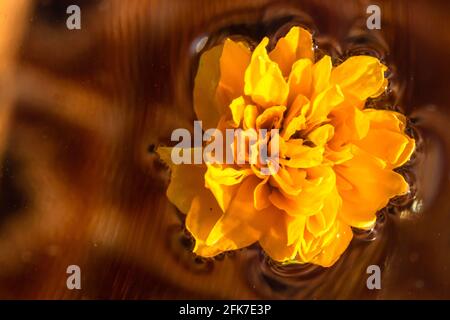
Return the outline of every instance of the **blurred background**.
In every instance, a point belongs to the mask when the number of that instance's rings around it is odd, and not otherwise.
[[[450,299],[450,179],[449,170],[450,132],[450,5],[449,1],[401,0],[371,1],[169,0],[0,0],[0,299],[216,299],[220,298],[323,299]],[[337,61],[349,55],[361,53],[376,55],[390,66],[390,91],[376,105],[401,110],[411,118],[410,132],[419,142],[416,156],[403,170],[414,191],[410,195],[393,201],[379,216],[377,226],[369,232],[357,233],[350,247],[334,267],[326,269],[307,265],[282,268],[268,260],[256,246],[207,260],[196,257],[190,251],[193,242],[183,228],[183,218],[164,196],[170,174],[154,152],[158,144],[169,144],[171,131],[180,127],[191,128],[194,117],[191,91],[199,50],[213,45],[228,35],[242,36],[252,42],[267,34],[274,39],[291,24],[299,24],[313,30],[319,54],[327,52]],[[368,290],[366,268],[373,263],[382,268],[382,290]],[[365,25],[368,15],[365,8],[376,3],[381,9],[381,30],[368,31]],[[66,269],[70,264],[81,267],[82,290],[68,290]],[[81,30],[68,30],[66,8],[74,3],[81,8]]]

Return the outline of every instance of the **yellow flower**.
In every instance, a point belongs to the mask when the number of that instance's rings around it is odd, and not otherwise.
[[[203,257],[211,257],[223,252],[242,248],[257,242],[272,259],[285,263],[312,263],[326,267],[333,265],[348,246],[352,238],[351,227],[364,229],[372,227],[376,219],[376,212],[386,206],[390,198],[408,192],[408,186],[403,177],[392,170],[408,162],[416,143],[404,133],[406,118],[398,113],[385,110],[365,109],[366,99],[379,96],[386,89],[387,81],[384,75],[387,68],[376,58],[369,56],[352,56],[338,66],[333,66],[329,55],[315,62],[311,33],[299,27],[293,27],[276,45],[271,52],[267,52],[268,39],[264,38],[252,52],[246,43],[229,40],[203,53],[200,59],[194,90],[194,109],[205,128],[217,128],[222,131],[227,128],[280,129],[279,170],[270,175],[261,175],[260,166],[248,164],[227,164],[174,165],[170,159],[171,148],[159,147],[158,152],[171,169],[171,181],[167,191],[168,198],[182,212],[186,214],[186,226],[195,239],[194,252]]]

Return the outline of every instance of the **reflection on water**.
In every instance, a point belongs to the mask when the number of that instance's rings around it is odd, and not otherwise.
[[[0,194],[0,297],[23,298],[270,298],[278,299],[365,298],[450,298],[449,214],[450,210],[448,169],[450,144],[449,127],[449,68],[441,63],[450,53],[448,35],[431,34],[425,30],[448,28],[449,12],[446,2],[406,1],[380,1],[382,12],[382,30],[369,32],[365,27],[367,1],[278,1],[250,0],[222,2],[194,0],[185,1],[139,0],[127,3],[117,0],[98,0],[83,9],[83,26],[79,33],[71,33],[56,23],[65,17],[56,1],[34,1],[29,18],[23,21],[26,30],[15,65],[17,95],[4,148]],[[230,37],[244,39],[254,46],[265,34],[270,36],[272,45],[293,24],[305,26],[315,33],[317,58],[329,53],[336,64],[351,55],[366,54],[377,56],[389,66],[390,89],[381,97],[367,103],[372,107],[398,110],[409,115],[408,133],[417,140],[417,153],[400,171],[411,185],[411,193],[394,199],[379,213],[375,227],[369,231],[354,230],[354,238],[349,248],[333,267],[326,269],[312,265],[279,265],[270,260],[256,245],[210,259],[199,258],[192,254],[192,239],[183,226],[184,218],[164,197],[169,175],[153,150],[156,145],[169,143],[172,130],[180,127],[191,128],[194,117],[192,106],[192,86],[200,52]],[[79,264],[85,276],[82,292],[68,292],[65,287],[66,267],[71,264]],[[367,266],[377,264],[382,269],[382,290],[366,289]],[[10,208],[15,199],[20,199],[20,206]]]

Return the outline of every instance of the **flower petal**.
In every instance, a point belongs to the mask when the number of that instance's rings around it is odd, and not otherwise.
[[[193,94],[194,110],[198,120],[202,120],[204,128],[214,128],[217,124],[221,116],[226,110],[225,106],[217,102],[216,95],[216,91],[220,78],[220,69],[219,62],[223,49],[223,45],[219,45],[208,50],[201,55],[197,72],[195,79],[194,90]]]
[[[217,202],[224,213],[228,208],[230,202],[239,188],[239,184],[243,181],[243,179],[254,172],[250,168],[241,170],[235,169],[231,167],[225,167],[221,165],[208,165],[207,170],[204,176],[205,186],[211,190],[217,201]]]
[[[324,239],[321,246],[321,250],[320,254],[315,257],[311,262],[318,265],[325,267],[330,267],[339,259],[342,254],[347,248],[353,236],[351,228],[346,224],[340,221],[336,221],[334,228],[330,229],[327,235],[323,235]]]
[[[334,127],[330,124],[326,124],[319,127],[314,130],[308,135],[308,139],[312,142],[317,146],[322,146],[324,145],[333,137],[334,133]]]
[[[244,130],[251,129],[255,129],[256,127],[256,119],[258,116],[258,109],[256,106],[252,105],[247,105],[244,110],[244,119],[243,126]]]
[[[229,107],[231,111],[232,119],[232,126],[235,128],[239,127],[239,126],[244,115],[244,112],[246,105],[244,98],[244,97],[240,96],[232,101]]]
[[[206,244],[211,246],[225,239],[231,239],[235,244],[238,249],[249,245],[258,240],[267,227],[268,223],[273,223],[273,212],[277,210],[272,206],[263,210],[257,210],[254,206],[254,197],[253,192],[260,181],[256,176],[250,176],[241,183],[238,190],[226,211],[214,226],[209,235]]]
[[[293,168],[309,168],[317,166],[321,164],[323,160],[324,147],[320,146],[316,147],[311,147],[304,145],[300,145],[291,141],[288,141],[284,144],[286,148],[284,154],[289,159],[280,159],[280,163],[286,166]]]
[[[354,157],[351,151],[351,145],[346,145],[336,150],[333,149],[328,146],[326,146],[324,154],[325,161],[329,161],[334,165],[340,164],[349,160]]]
[[[322,92],[329,87],[330,83],[330,79],[332,67],[331,56],[325,55],[322,59],[315,63],[312,67],[312,92],[311,97],[314,99],[318,94]]]
[[[306,177],[306,171],[299,171],[294,180],[294,178],[290,171],[283,167],[280,167],[277,173],[270,176],[270,183],[278,188],[284,193],[294,197],[297,197],[302,190],[302,182]]]
[[[329,118],[335,129],[335,133],[328,145],[336,151],[340,150],[341,147],[346,145],[349,143],[360,140],[366,136],[369,129],[370,122],[367,116],[357,107],[345,104],[331,111]]]
[[[329,167],[324,166],[305,170],[293,169],[289,169],[290,179],[283,176],[277,177],[275,175],[271,176],[273,185],[278,187],[278,190],[273,190],[269,198],[272,203],[278,208],[285,211],[290,215],[295,216],[311,216],[323,209],[324,199],[334,190],[336,183],[336,179],[334,171]],[[298,174],[294,176],[294,172],[307,173],[303,178]],[[278,171],[282,173],[282,168]]]
[[[335,68],[333,70],[331,74],[331,83],[339,85],[345,94],[349,94],[363,101],[370,97],[375,97],[383,92],[387,84],[384,77],[384,72],[388,69],[377,58],[369,56],[353,56],[344,61],[344,62]]]
[[[331,227],[334,223],[337,215],[342,203],[339,193],[337,191],[336,187],[334,187],[332,192],[323,200],[323,206],[322,210],[315,215],[308,217],[306,221],[306,226],[308,230],[314,237],[318,237],[326,233]]]
[[[251,53],[248,47],[242,42],[235,42],[230,39],[226,39],[223,45],[223,50],[220,59],[220,80],[217,89],[217,99],[221,104],[223,106],[228,106],[232,100],[244,94],[244,80],[245,72],[250,62]]]
[[[286,140],[289,140],[292,135],[296,132],[305,128],[306,126],[306,120],[305,116],[308,111],[310,107],[309,101],[306,97],[302,95],[298,95],[294,101],[290,106],[284,119],[283,124],[283,128],[281,133],[281,137]]]
[[[267,177],[259,183],[256,187],[254,191],[254,205],[255,209],[260,210],[264,209],[270,206],[271,204],[270,200],[269,199],[270,192],[270,188],[267,182],[268,181],[268,177]]]
[[[287,229],[288,235],[288,245],[296,244],[299,242],[303,235],[306,223],[307,217],[301,216],[290,216],[290,220],[288,220],[288,225]]]
[[[261,42],[255,49],[252,55],[250,64],[245,73],[245,94],[250,96],[254,102],[265,108],[277,105],[285,105],[289,91],[288,86],[278,66],[275,62],[271,61],[267,53],[266,48],[268,42],[268,38],[264,38]]]
[[[259,129],[265,129],[269,130],[275,128],[279,128],[281,124],[283,119],[283,115],[286,108],[285,106],[274,106],[266,109],[256,118],[256,128]]]
[[[312,64],[311,60],[307,59],[302,59],[295,62],[292,67],[292,70],[289,75],[288,81],[289,91],[288,104],[291,104],[298,95],[308,96],[309,97],[311,93],[312,75]]]
[[[372,226],[376,219],[376,212],[386,206],[390,198],[408,192],[408,185],[401,175],[385,167],[385,163],[361,149],[353,145],[352,150],[354,158],[334,167],[337,177],[337,184],[338,190],[343,200],[342,209],[340,213],[340,219],[351,226],[358,228],[367,228]]]
[[[315,98],[309,113],[307,116],[307,122],[311,127],[322,122],[327,121],[329,115],[331,111],[339,106],[344,100],[344,96],[342,92],[338,86],[332,86],[322,92]]]
[[[403,117],[398,113],[386,110],[365,109],[364,114],[370,121],[370,127],[366,137],[354,144],[387,163],[389,168],[395,168],[404,164],[410,157],[415,147],[415,141],[404,133],[404,129],[405,125]]]
[[[205,189],[208,193],[200,192],[198,196],[194,197],[192,204],[186,218],[186,228],[191,233],[195,240],[194,253],[195,253],[203,257],[211,257],[228,250],[232,250],[237,248],[231,240],[225,239],[222,242],[218,243],[214,246],[207,246],[206,241],[212,229],[222,215],[222,212],[213,196],[209,191]]]
[[[171,160],[171,153],[174,148],[164,147],[159,147],[156,152],[158,153],[160,157],[171,169],[171,177],[169,185],[166,192],[168,198],[181,212],[185,214],[189,211],[193,198],[197,196],[200,189],[205,189],[204,175],[206,171],[206,165],[192,165],[188,164],[174,165]],[[184,152],[193,151],[193,149],[189,149]]]
[[[299,27],[292,27],[285,37],[279,39],[274,49],[269,54],[270,58],[277,63],[285,76],[289,75],[291,68],[296,60],[303,59],[313,60],[314,56],[312,37],[311,33],[304,29]]]
[[[272,211],[266,216],[270,216],[270,218],[266,219],[266,228],[259,241],[260,245],[269,256],[275,261],[282,262],[292,261],[296,254],[296,244],[289,244],[289,237],[288,232],[289,222],[293,219],[283,212],[272,207]]]

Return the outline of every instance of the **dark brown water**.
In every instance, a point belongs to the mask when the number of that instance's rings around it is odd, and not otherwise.
[[[17,29],[22,23],[24,35],[17,38],[17,59],[10,59],[12,77],[9,81],[16,89],[16,95],[7,119],[0,185],[0,298],[216,298],[335,299],[450,298],[450,203],[448,163],[450,146],[449,39],[450,7],[445,1],[380,1],[383,27],[378,32],[365,29],[367,1],[202,1],[198,0],[80,1],[49,1],[31,1],[29,16],[8,26]],[[279,266],[266,257],[257,245],[211,259],[201,259],[191,254],[192,241],[183,226],[183,218],[164,196],[169,174],[154,152],[155,146],[169,143],[171,130],[181,127],[191,128],[194,118],[191,91],[200,49],[212,46],[228,36],[244,39],[255,45],[266,34],[274,41],[293,24],[303,25],[314,32],[318,57],[330,53],[336,63],[355,53],[375,55],[385,62],[391,70],[389,92],[368,105],[402,111],[410,117],[409,132],[418,142],[417,152],[411,161],[400,171],[412,185],[411,194],[393,200],[387,208],[381,211],[375,229],[365,232],[357,231],[349,248],[334,267],[326,269],[311,265]],[[82,30],[70,31],[65,28],[65,7],[78,3],[82,9]],[[66,267],[72,264],[80,265],[83,277],[83,290],[75,292],[66,289]],[[382,271],[382,290],[366,289],[366,267],[378,264]]]

